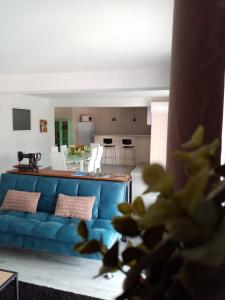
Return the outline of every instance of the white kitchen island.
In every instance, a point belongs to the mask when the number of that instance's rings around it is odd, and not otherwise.
[[[124,163],[124,150],[122,147],[122,139],[126,138],[127,139],[131,138],[135,147],[136,165],[138,165],[144,163],[149,163],[150,161],[150,135],[129,135],[123,134],[125,135],[95,135],[95,143],[105,144],[103,142],[104,138],[109,138],[113,140],[113,144],[115,145],[116,157],[116,164],[119,165],[123,165]],[[103,163],[106,164],[114,164],[114,163],[113,159],[104,159],[105,156],[103,152]],[[126,159],[125,164],[127,165],[131,165],[133,164],[133,160]],[[107,157],[108,155],[109,157],[109,153],[108,151],[114,151],[112,150],[107,150]],[[131,154],[132,153],[126,154],[131,156]]]

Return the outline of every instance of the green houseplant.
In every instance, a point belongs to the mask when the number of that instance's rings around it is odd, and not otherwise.
[[[123,287],[124,291],[117,299],[185,300],[194,299],[211,299],[220,300],[225,299],[225,209],[223,205],[225,198],[225,183],[219,179],[225,174],[225,166],[215,166],[214,157],[220,141],[216,140],[209,144],[204,146],[204,130],[201,125],[193,135],[190,141],[184,144],[181,151],[175,153],[177,159],[182,159],[187,177],[187,181],[179,191],[174,191],[172,178],[163,167],[157,164],[148,165],[144,170],[143,179],[148,186],[145,193],[154,192],[159,192],[156,202],[148,207],[145,207],[142,197],[137,197],[132,204],[125,203],[118,206],[121,216],[115,218],[112,222],[115,230],[128,237],[127,247],[120,256],[119,249],[119,242],[115,243],[111,249],[107,249],[102,243],[96,240],[88,240],[88,232],[85,222],[81,221],[78,227],[79,233],[85,241],[75,246],[76,251],[83,253],[101,252],[103,256],[103,264],[99,274],[121,270],[126,276]],[[133,239],[137,237],[141,240],[136,245]]]

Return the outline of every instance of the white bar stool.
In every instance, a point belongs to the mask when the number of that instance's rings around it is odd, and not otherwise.
[[[136,162],[135,147],[131,138],[122,138],[123,157],[124,166],[125,164],[126,166],[126,161],[132,161],[132,165],[136,166]],[[131,153],[131,157],[130,155]]]
[[[113,141],[112,138],[105,138],[103,139],[104,155],[104,161],[105,165],[107,163],[107,159],[110,159],[113,163],[115,166],[116,162],[116,148],[114,144],[113,145]]]

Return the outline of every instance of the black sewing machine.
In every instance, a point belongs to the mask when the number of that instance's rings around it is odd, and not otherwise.
[[[15,166],[14,167],[20,170],[24,171],[28,170],[33,171],[38,171],[39,166],[38,165],[38,161],[40,161],[41,157],[41,153],[30,153],[26,154],[20,151],[19,151],[17,155],[19,164]],[[25,158],[27,158],[29,160],[28,164],[21,164],[21,161]]]

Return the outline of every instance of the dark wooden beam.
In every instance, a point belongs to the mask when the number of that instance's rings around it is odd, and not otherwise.
[[[222,136],[222,123],[224,88],[225,45],[225,0],[175,0],[174,13],[173,38],[172,54],[171,77],[170,98],[168,132],[167,153],[167,168],[174,176],[177,188],[181,186],[185,182],[185,177],[181,163],[174,159],[173,155],[173,151],[180,148],[180,145],[189,139],[191,135],[198,125],[202,124],[206,132],[206,142],[210,142],[216,138]],[[218,151],[217,158],[217,162],[220,163],[220,151]]]

